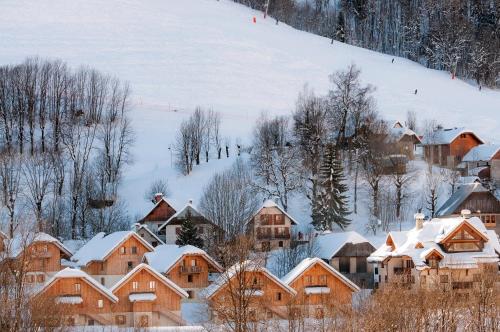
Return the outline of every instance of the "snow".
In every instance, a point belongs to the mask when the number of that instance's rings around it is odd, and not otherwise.
[[[146,2],[134,0],[38,0],[3,0],[2,7],[0,50],[0,63],[19,63],[29,56],[60,58],[73,67],[88,65],[132,83],[133,100],[132,122],[138,136],[133,152],[135,163],[125,171],[121,192],[128,204],[131,215],[144,215],[151,205],[141,195],[155,178],[168,179],[173,199],[183,202],[190,198],[199,199],[203,187],[215,172],[231,165],[235,157],[196,166],[193,174],[186,177],[179,175],[171,163],[171,152],[168,148],[174,141],[175,129],[193,110],[195,106],[211,107],[223,115],[223,137],[231,138],[231,148],[237,139],[248,141],[255,119],[263,112],[274,114],[290,114],[298,93],[306,83],[319,94],[325,94],[330,86],[328,75],[353,63],[361,68],[363,81],[376,86],[375,96],[379,110],[388,118],[403,118],[408,110],[416,111],[420,119],[435,118],[440,122],[452,125],[465,125],[489,139],[498,139],[498,121],[491,120],[497,118],[500,93],[486,88],[481,91],[460,79],[451,80],[449,73],[429,69],[405,59],[386,55],[337,42],[294,29],[281,23],[277,26],[272,18],[264,20],[261,13],[226,0],[150,0]],[[257,23],[251,23],[255,15]],[[418,87],[418,95],[412,93]]]
[[[63,304],[80,304],[84,301],[83,300],[81,296],[61,296],[56,298],[56,303]]]
[[[330,292],[330,288],[328,287],[305,287],[304,292],[309,295],[312,294],[329,294]]]
[[[481,143],[485,142],[475,133],[471,130],[463,127],[461,128],[450,128],[437,130],[434,132],[432,137],[424,137],[422,143],[425,145],[434,145],[449,144],[455,140],[459,135],[467,133],[472,133],[478,138]],[[470,123],[470,119],[469,121],[463,123]]]
[[[492,144],[482,144],[472,148],[467,154],[463,157],[462,162],[469,162],[486,161],[490,161],[500,150],[500,145]]]
[[[192,217],[202,217],[209,221],[202,213],[198,211],[196,207],[193,205],[191,199],[184,207],[180,209],[166,221],[158,228],[159,231],[169,224],[173,219],[178,218],[185,218],[185,216],[189,213],[190,213]]]
[[[454,214],[456,210],[469,196],[471,194],[475,192],[487,192],[489,191],[479,183],[471,183],[467,184],[464,184],[460,186],[444,204],[440,206],[436,212],[436,217],[441,217]]]
[[[156,270],[162,273],[167,274],[183,256],[188,255],[198,255],[204,257],[214,267],[221,272],[223,271],[223,268],[214,260],[203,250],[198,248],[191,245],[182,246],[174,245],[160,245],[155,248],[153,252],[146,253],[144,257],[148,264],[152,266]]]
[[[130,236],[134,236],[139,241],[152,251],[153,251],[153,247],[133,231],[117,231],[106,236],[103,232],[97,234],[74,254],[71,259],[75,264],[77,266],[84,266],[93,261],[102,261],[123,242],[127,240]]]
[[[137,302],[152,301],[156,300],[156,294],[154,293],[133,293],[129,295],[129,301],[132,302]]]
[[[150,230],[147,224],[144,224],[136,223],[132,226],[132,230],[136,232],[137,233],[142,229],[143,229],[147,232],[160,244],[164,244],[164,243],[155,233]]]
[[[390,127],[389,130],[390,135],[394,140],[398,141],[405,136],[410,136],[414,137],[419,143],[421,141],[418,135],[412,130],[406,127],[398,128],[400,127]]]
[[[184,319],[188,324],[193,325],[199,325],[208,322],[210,317],[209,312],[208,304],[203,302],[181,302],[181,313],[182,319]]]
[[[58,240],[50,235],[42,232],[38,232],[36,233],[32,233],[25,235],[15,234],[13,238],[9,238],[5,236],[3,240],[8,252],[9,256],[13,258],[16,257],[29,245],[36,242],[45,242],[54,244],[68,256],[68,257],[72,255],[72,252]]]
[[[318,236],[315,240],[318,247],[318,251],[317,254],[320,258],[329,260],[335,256],[335,255],[345,244],[350,243],[355,244],[368,242],[369,243],[371,242],[358,233],[354,231],[345,231],[347,232],[329,233],[325,233]]]

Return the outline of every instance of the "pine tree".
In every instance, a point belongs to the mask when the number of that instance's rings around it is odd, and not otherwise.
[[[343,229],[351,223],[347,217],[350,213],[348,209],[348,197],[346,194],[348,190],[343,172],[342,163],[338,156],[334,144],[329,144],[325,150],[319,174],[319,188],[316,200],[313,202],[312,213],[313,224],[316,230],[322,231],[331,230],[334,224]]]
[[[203,241],[198,234],[197,229],[192,221],[190,212],[188,212],[185,219],[181,225],[181,229],[177,237],[176,244],[181,246],[190,245],[200,248],[204,247],[203,246]]]

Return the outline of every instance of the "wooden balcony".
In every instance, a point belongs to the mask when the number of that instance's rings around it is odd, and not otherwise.
[[[202,268],[199,266],[181,266],[180,269],[180,273],[183,274],[193,274],[202,273]]]

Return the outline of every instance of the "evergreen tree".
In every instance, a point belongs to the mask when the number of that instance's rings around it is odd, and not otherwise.
[[[348,190],[343,172],[342,163],[337,154],[334,144],[329,144],[325,150],[319,174],[319,188],[316,200],[313,202],[312,213],[313,224],[316,230],[322,231],[331,230],[334,224],[343,229],[350,224],[350,220],[346,217],[351,213],[348,209],[348,197],[346,194]]]
[[[181,246],[190,245],[200,248],[204,247],[203,246],[203,241],[198,234],[197,229],[192,221],[191,215],[188,210],[186,217],[181,226],[181,229],[177,237],[176,244]]]

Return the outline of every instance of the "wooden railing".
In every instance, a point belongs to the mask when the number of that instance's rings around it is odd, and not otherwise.
[[[202,272],[202,268],[199,266],[181,266],[180,271],[181,273],[185,274],[200,273]]]

